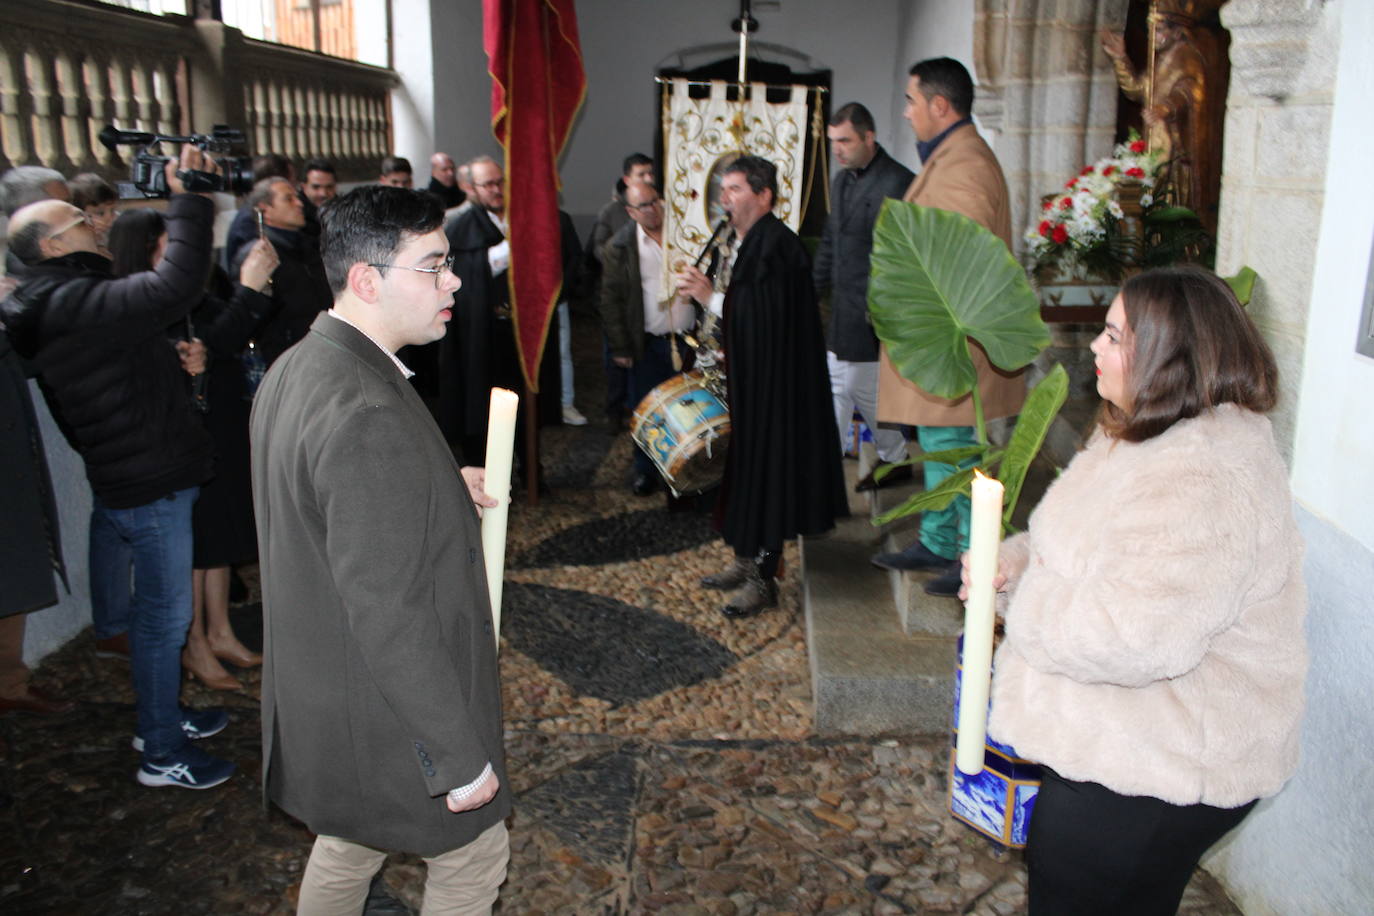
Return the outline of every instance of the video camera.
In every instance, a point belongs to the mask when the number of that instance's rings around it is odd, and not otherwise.
[[[118,146],[137,146],[132,158],[130,181],[116,183],[120,199],[165,198],[171,194],[165,175],[165,164],[173,158],[160,155],[153,149],[162,142],[193,144],[207,153],[229,153],[234,146],[243,144],[245,139],[243,131],[216,124],[209,135],[174,136],[118,129],[113,125],[108,125],[99,132],[98,139],[108,150],[115,151]],[[240,194],[249,192],[253,186],[252,159],[241,156],[215,156],[214,160],[222,171],[219,175],[198,170],[178,170],[177,175],[188,192],[229,191]]]

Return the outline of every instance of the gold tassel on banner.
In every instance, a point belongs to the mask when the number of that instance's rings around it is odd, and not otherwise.
[[[678,346],[678,334],[675,332],[670,333],[671,347],[670,351],[672,368],[675,373],[681,372],[683,368],[682,358]]]

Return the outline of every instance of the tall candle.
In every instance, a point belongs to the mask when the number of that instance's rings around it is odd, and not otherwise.
[[[978,472],[971,484],[972,506],[969,557],[970,583],[965,609],[962,672],[956,753],[956,767],[963,773],[973,775],[983,770],[993,643],[995,593],[994,580],[997,572],[1002,520],[1003,484]]]
[[[514,436],[519,396],[508,389],[492,388],[491,393],[485,458],[484,487],[489,495],[498,501],[498,505],[484,509],[482,520],[482,542],[495,635],[499,648],[499,642],[504,561],[509,505]]]

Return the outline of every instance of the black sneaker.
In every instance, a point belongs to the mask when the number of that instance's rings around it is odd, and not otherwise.
[[[137,773],[137,781],[142,785],[149,787],[173,786],[191,789],[207,789],[222,784],[230,778],[236,768],[235,763],[212,756],[187,742],[181,749],[165,758],[154,760],[145,757]]]
[[[198,740],[217,734],[227,726],[229,719],[227,712],[222,708],[211,708],[201,709],[181,707],[182,719],[180,724],[183,732],[189,740]],[[134,751],[143,752],[145,745],[143,738],[135,734],[131,742]]]

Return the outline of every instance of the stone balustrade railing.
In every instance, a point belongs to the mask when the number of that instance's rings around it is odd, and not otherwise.
[[[90,170],[113,180],[126,178],[128,148],[110,152],[95,139],[104,125],[170,134],[204,132],[221,123],[244,129],[249,153],[280,152],[298,163],[317,155],[334,161],[341,181],[373,178],[380,159],[392,152],[389,90],[397,83],[393,71],[246,38],[223,23],[48,0],[30,4],[5,3],[5,27],[0,30],[0,170],[23,164],[42,164],[69,175]]]

